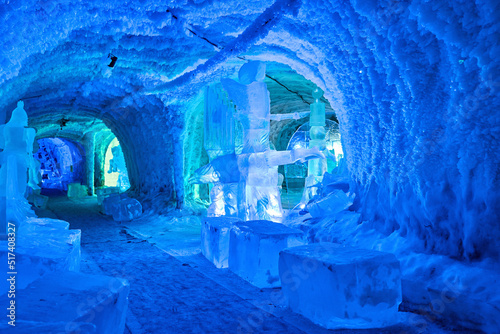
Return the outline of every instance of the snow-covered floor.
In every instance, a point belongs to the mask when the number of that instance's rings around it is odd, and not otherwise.
[[[424,329],[414,327],[404,324],[386,329],[366,330],[346,330],[330,331],[320,328],[301,316],[293,313],[270,297],[272,289],[258,289],[226,269],[217,269],[201,255],[199,247],[200,217],[175,212],[168,216],[148,214],[132,222],[120,224],[100,213],[96,198],[72,200],[62,197],[50,198],[48,210],[37,210],[38,216],[57,218],[70,222],[70,228],[82,230],[82,272],[127,278],[131,286],[127,319],[126,333],[291,333],[372,333],[403,334],[426,333],[440,334],[449,332],[435,324],[431,324]],[[452,333],[472,333],[466,331]]]

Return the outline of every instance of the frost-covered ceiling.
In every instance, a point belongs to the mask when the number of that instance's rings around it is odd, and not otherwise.
[[[205,85],[233,75],[245,60],[255,59],[286,64],[300,75],[322,88],[340,122],[344,151],[365,218],[387,233],[398,227],[415,239],[418,246],[438,252],[472,258],[498,253],[499,245],[500,179],[499,117],[500,103],[500,2],[488,0],[431,1],[355,0],[202,1],[194,0],[160,2],[147,0],[107,2],[55,0],[2,0],[0,4],[0,69],[0,109],[8,115],[20,98],[38,96],[26,100],[26,109],[37,124],[47,124],[69,111],[99,119],[116,134],[122,144],[130,171],[132,190],[139,194],[162,193],[182,199],[182,157],[184,116],[189,114],[189,100],[195,97]],[[301,108],[301,98],[290,95],[285,109]],[[284,83],[289,76],[286,69],[272,75]],[[308,95],[306,81],[291,89]],[[113,69],[107,67],[110,53],[118,58]]]

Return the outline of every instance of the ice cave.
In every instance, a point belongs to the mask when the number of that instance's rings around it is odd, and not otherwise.
[[[164,334],[205,333],[228,334],[272,333],[447,334],[500,334],[500,0],[195,0],[147,1],[0,0],[0,279],[0,333],[47,334]]]

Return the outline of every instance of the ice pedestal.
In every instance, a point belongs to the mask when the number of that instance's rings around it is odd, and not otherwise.
[[[92,327],[95,327],[95,333],[102,334],[123,334],[125,325],[125,319],[128,303],[129,283],[124,279],[68,272],[48,275],[32,283],[26,288],[17,290],[16,299],[16,319],[24,320],[15,326],[15,333],[59,333],[58,329],[63,328],[63,333],[83,333],[78,331],[79,328],[91,329],[85,333],[92,333]],[[44,322],[50,330],[45,332],[33,330],[34,326],[40,327]],[[0,299],[0,305],[8,305],[7,295],[3,295]],[[4,321],[0,327],[2,334],[6,326]]]
[[[229,251],[230,235],[230,231],[234,224],[241,221],[237,218],[225,217],[206,217],[203,223],[201,233],[201,248],[202,254],[218,268],[227,268],[228,266]]]
[[[81,234],[80,230],[67,230],[68,226],[66,222],[57,220],[43,219],[33,219],[27,221],[19,227],[16,240],[15,257],[15,264],[17,273],[16,288],[21,289],[40,277],[53,272],[78,271],[80,267],[81,253],[80,243],[81,239]],[[8,248],[7,241],[0,241],[0,263],[8,264]],[[7,291],[7,280],[0,280],[0,291]]]
[[[400,263],[393,254],[347,247],[331,243],[318,243],[287,249],[281,252],[279,260],[279,271],[284,294],[292,311],[303,315],[317,324],[329,329],[344,328],[379,328],[389,326],[399,322],[398,306],[402,301]]]
[[[280,287],[280,282],[278,268],[279,252],[288,247],[300,246],[304,244],[303,235],[302,231],[290,228],[282,224],[272,222],[263,220],[257,220],[253,221],[241,222],[235,224],[230,234],[229,259],[229,269],[254,285],[261,288],[270,287]]]
[[[115,194],[107,197],[103,200],[102,207],[105,214],[112,216],[115,221],[129,221],[139,217],[142,213],[142,206],[140,202],[135,199],[130,198],[125,194]]]
[[[88,187],[79,183],[70,183],[68,186],[67,197],[70,198],[80,198],[88,196]]]

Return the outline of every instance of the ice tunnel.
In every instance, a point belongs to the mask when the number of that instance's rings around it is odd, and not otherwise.
[[[327,0],[127,1],[0,0],[0,272],[1,333],[333,333],[341,331],[395,333],[500,333],[500,59],[500,2],[488,0]]]
[[[44,138],[37,141],[39,149],[35,153],[35,158],[40,162],[41,186],[42,191],[50,189],[63,191],[67,191],[69,183],[83,182],[85,165],[83,147],[66,139],[58,138]]]

